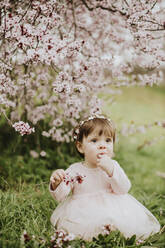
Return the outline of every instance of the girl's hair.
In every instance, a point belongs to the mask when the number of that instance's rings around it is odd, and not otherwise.
[[[105,117],[91,117],[85,120],[76,127],[74,128],[73,133],[74,140],[82,143],[83,139],[83,137],[88,137],[89,133],[90,134],[96,129],[98,130],[98,134],[99,136],[103,134],[107,135],[113,138],[113,142],[115,142],[115,126],[113,122]]]

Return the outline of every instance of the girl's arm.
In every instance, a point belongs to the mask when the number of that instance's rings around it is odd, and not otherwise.
[[[49,190],[53,198],[59,202],[64,201],[71,191],[72,189],[70,184],[66,185],[66,184],[63,180],[57,187],[55,190],[52,190],[51,187],[51,182],[49,185]]]
[[[53,198],[59,202],[64,201],[69,194],[72,190],[73,189],[73,185],[70,183],[66,184],[66,181],[65,183],[63,179],[58,186],[53,189],[52,184],[51,186],[51,181],[49,185],[49,190]],[[71,165],[65,172],[65,174],[70,172],[71,170]]]
[[[129,190],[131,186],[131,184],[123,169],[120,166],[117,161],[113,160],[108,156],[106,155],[104,155],[99,157],[97,162],[98,166],[106,172],[109,177],[110,182],[113,192],[117,194],[123,194],[128,193]]]
[[[120,166],[117,161],[113,160],[112,159],[113,163],[113,174],[111,174],[111,167],[108,174],[108,168],[107,170],[107,174],[109,175],[110,181],[111,186],[114,193],[119,194],[124,194],[128,193],[129,189],[131,188],[131,184],[130,181],[124,171]]]

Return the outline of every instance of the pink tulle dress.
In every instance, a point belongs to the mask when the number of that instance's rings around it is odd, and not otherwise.
[[[72,180],[70,182],[62,181],[58,187],[53,191],[49,188],[51,194],[56,200],[60,202],[51,217],[51,223],[58,230],[63,230],[73,234],[78,238],[81,238],[85,240],[92,240],[92,237],[97,237],[99,233],[102,233],[104,225],[110,225],[113,230],[117,229],[126,237],[130,237],[135,234],[138,239],[145,239],[150,235],[156,233],[160,230],[160,226],[157,220],[148,209],[147,209],[131,195],[128,192],[131,186],[130,182],[123,170],[116,160],[112,160],[114,164],[114,169],[113,176],[109,177],[107,173],[100,168],[88,168],[81,162],[73,164],[66,170],[66,173],[74,179],[77,175],[82,175],[84,179],[76,181]]]

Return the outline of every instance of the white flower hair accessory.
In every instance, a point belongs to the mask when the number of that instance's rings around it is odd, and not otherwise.
[[[73,139],[76,141],[79,133],[81,131],[79,131],[81,126],[86,122],[87,122],[96,118],[108,120],[111,125],[112,123],[111,119],[108,118],[102,115],[93,115],[84,120],[79,123],[79,125],[74,131]]]

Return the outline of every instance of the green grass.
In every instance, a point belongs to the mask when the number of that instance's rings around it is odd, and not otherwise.
[[[48,185],[50,174],[54,168],[65,168],[71,163],[79,159],[72,154],[67,152],[67,149],[63,149],[56,151],[47,151],[49,157],[36,159],[28,158],[28,156],[6,155],[1,156],[0,161],[0,184],[1,188],[0,195],[0,248],[19,248],[54,247],[50,241],[53,234],[53,230],[50,223],[50,217],[57,204],[51,197],[48,191]],[[165,163],[165,140],[160,141],[154,145],[146,146],[139,150],[137,148],[145,141],[165,133],[164,129],[155,126],[144,134],[136,134],[128,137],[119,135],[115,147],[115,158],[125,170],[132,183],[132,187],[130,193],[135,197],[153,213],[159,221],[162,228],[165,224],[165,180],[157,175],[157,171],[165,172],[164,161]],[[104,106],[104,111],[116,122],[118,133],[124,122],[129,123],[133,120],[135,124],[151,123],[155,120],[165,120],[165,113],[164,109],[165,103],[165,89],[156,87],[154,88],[131,88],[123,89],[123,95],[117,96],[117,102],[112,105],[108,104],[108,97],[105,93],[101,93],[101,97],[105,98],[107,102]],[[134,238],[127,240],[123,238],[121,234],[116,232],[106,237],[100,236],[92,242],[86,242],[84,247],[105,247],[109,248],[128,247],[150,247],[165,248],[165,232],[153,236],[142,245],[136,245]],[[79,248],[83,242],[82,240],[77,240],[71,243],[71,247],[75,247]],[[29,240],[23,241],[22,237],[24,230],[26,230]]]
[[[47,188],[43,183],[36,185],[23,184],[17,190],[19,191],[15,191],[12,189],[5,192],[1,192],[1,221],[3,228],[1,232],[1,236],[0,247],[20,247],[20,239],[22,234],[25,229],[32,238],[33,234],[38,242],[42,236],[44,238],[50,239],[51,233],[50,218],[51,210],[56,206],[52,200],[48,195]]]

